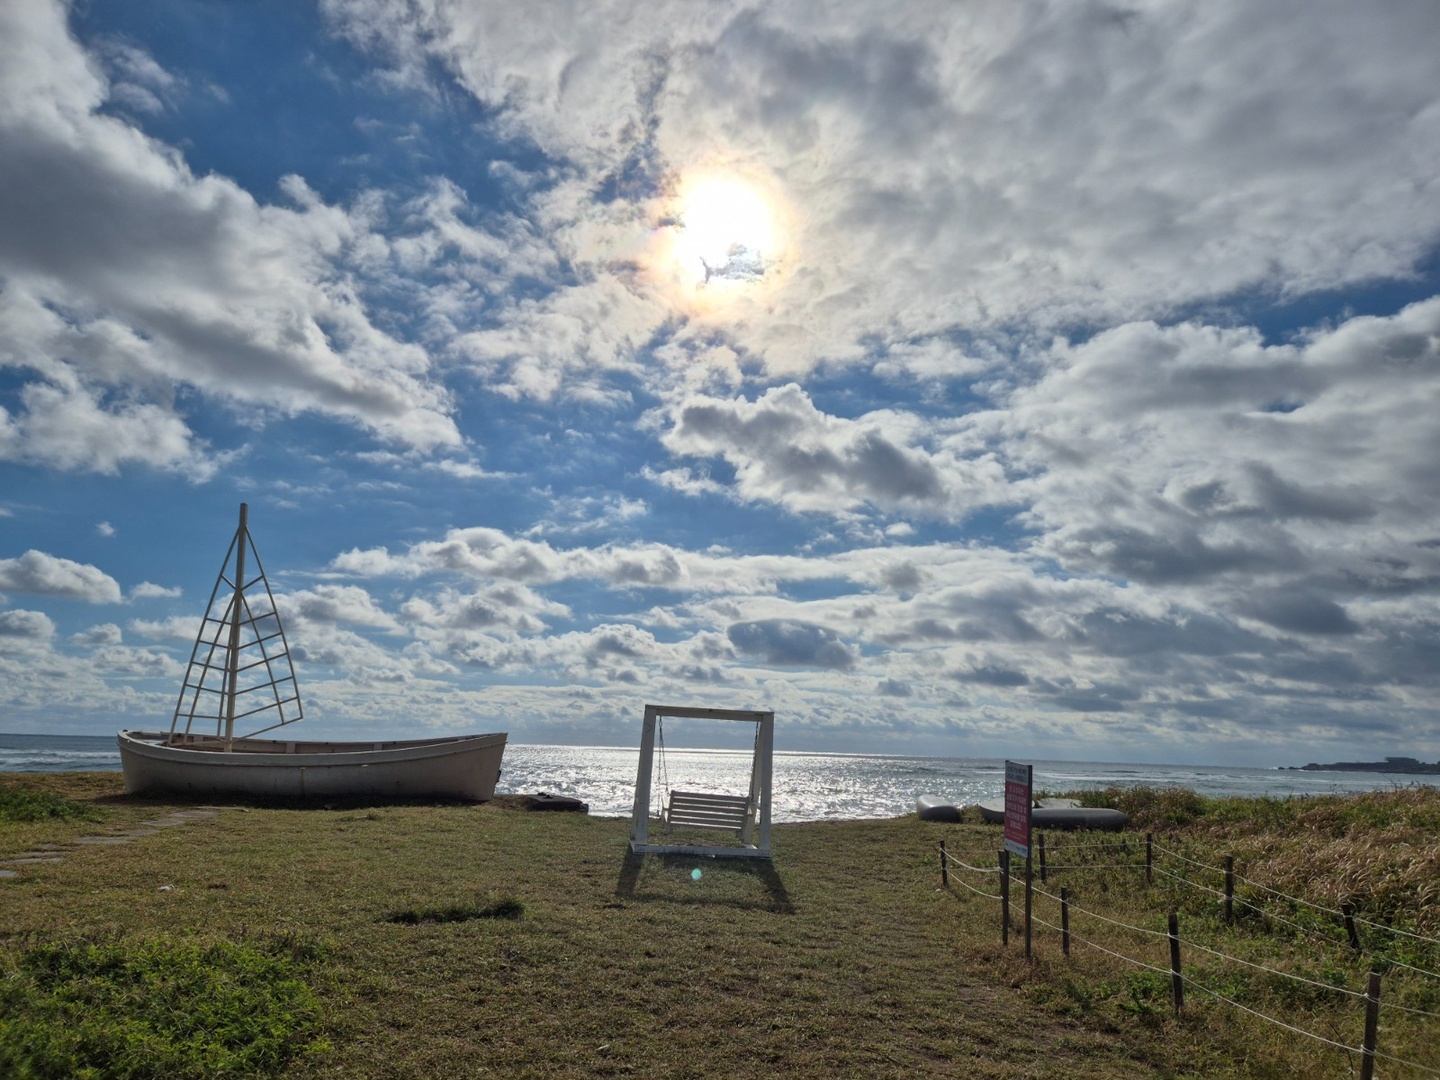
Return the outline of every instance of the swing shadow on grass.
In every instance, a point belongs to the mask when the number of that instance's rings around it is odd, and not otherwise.
[[[795,907],[782,879],[770,859],[728,858],[674,854],[638,854],[626,848],[615,892],[617,898],[628,901],[727,906],[751,910],[764,910],[779,914],[795,914]],[[763,888],[766,899],[761,900],[732,895],[718,895],[712,889],[698,890],[690,880],[690,872],[699,866],[710,881],[719,880],[733,886],[749,880],[757,882]],[[661,869],[654,886],[642,886],[641,879],[647,858]],[[679,887],[668,888],[673,883]]]

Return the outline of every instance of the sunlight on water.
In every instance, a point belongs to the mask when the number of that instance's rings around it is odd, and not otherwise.
[[[1003,784],[1003,761],[991,759],[903,757],[777,752],[774,761],[774,822],[899,816],[914,811],[916,796],[933,793],[962,806],[1000,797]],[[1204,795],[1296,795],[1361,791],[1435,781],[1434,777],[1368,773],[1310,772],[1266,769],[1035,761],[1036,790],[1053,792],[1136,785],[1188,787]],[[590,804],[591,814],[628,817],[632,811],[639,753],[637,748],[508,745],[503,760],[499,793],[549,792],[577,797]],[[121,767],[113,736],[0,735],[0,772],[24,772],[117,770]],[[683,749],[657,756],[652,809],[657,814],[667,788],[743,795],[749,790],[750,751]]]
[[[937,794],[963,806],[1000,797],[1003,785],[1003,761],[986,759],[888,757],[777,752],[774,761],[774,820],[778,822],[898,816],[913,811],[919,794]],[[1036,790],[1062,791],[1120,785],[1185,786],[1207,795],[1292,795],[1361,791],[1409,783],[1422,778],[1350,773],[1313,773],[1259,769],[1062,762],[1034,762]],[[627,817],[632,813],[638,757],[638,749],[513,745],[507,748],[499,791],[511,793],[548,792],[575,796],[589,802],[592,814]],[[671,751],[666,755],[663,770],[657,758],[652,811],[658,811],[667,773],[669,789],[746,794],[751,759],[748,751]]]

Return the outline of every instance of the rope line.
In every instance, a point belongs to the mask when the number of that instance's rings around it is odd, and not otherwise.
[[[953,880],[964,888],[977,895],[994,900],[1002,899],[1001,894],[991,894],[970,884],[962,879],[957,877]]]
[[[1071,939],[1103,953],[1128,962],[1136,966],[1165,975],[1172,974],[1168,969],[1162,968],[1114,951],[1083,938],[1071,931]],[[1060,928],[1032,914],[1032,921],[1052,929],[1059,930]]]
[[[1363,999],[1367,996],[1364,992],[1357,991],[1346,987],[1323,983],[1279,970],[1213,950],[1186,939],[1185,944],[1189,947],[1216,957],[1295,981],[1327,990]]]
[[[1434,972],[1399,961],[1386,958],[1386,962],[1392,965],[1408,969],[1432,978],[1440,979],[1440,973]]]
[[[1323,905],[1302,899],[1265,885],[1238,874],[1233,874],[1235,879],[1243,882],[1252,887],[1299,904],[1313,908],[1339,918],[1344,919],[1343,911],[1332,909]]]
[[[1206,947],[1191,939],[1181,938],[1187,946],[1216,957],[1295,981],[1364,999],[1365,993],[1348,988],[1320,982],[1250,961]],[[1079,913],[1112,925],[1138,933],[1158,937],[1168,938],[1168,933],[1153,930],[1110,918],[1081,907],[1072,901],[1067,903],[1072,912]],[[1061,903],[1060,898],[1045,890],[1034,887],[1032,882],[1032,891]],[[1417,1011],[1422,1015],[1436,1016],[1440,1014],[1427,1013],[1422,1010],[1405,1010]]]
[[[1394,1010],[1414,1015],[1422,1016],[1434,1019],[1440,1019],[1440,1013],[1431,1012],[1426,1010],[1405,1006],[1387,1002],[1381,1007],[1385,1010]]]
[[[1219,1000],[1255,1017],[1294,1033],[1300,1034],[1335,1048],[1355,1053],[1358,1049],[1277,1019],[1227,997],[1182,973],[1181,978],[1183,982]],[[1164,975],[1174,975],[1171,970],[1152,965],[1106,948],[1079,936],[1072,931],[1070,935],[1071,939],[1096,950],[1139,967]],[[1430,1075],[1440,1076],[1440,1071],[1376,1049],[1374,1055],[1403,1066],[1419,1070]],[[1059,930],[1057,926],[1032,914],[1033,921],[1050,929]]]
[[[1047,872],[1054,872],[1062,870],[1099,870],[1122,869],[1144,869],[1144,863],[1127,863],[1125,864],[1087,864],[1065,865],[1047,865]]]
[[[1215,896],[1224,897],[1223,891],[1214,889],[1191,881],[1188,879],[1157,866],[1153,867],[1154,871],[1163,875],[1179,881],[1184,884],[1201,891],[1207,892]]]
[[[1233,1000],[1182,974],[1182,981],[1215,998],[1261,1019],[1293,1032],[1304,1035],[1333,1047],[1353,1053],[1356,1048],[1338,1042],[1296,1026],[1283,1022]]]
[[[1179,860],[1203,869],[1214,871],[1218,869],[1216,868],[1189,858],[1156,842],[1152,842],[1153,848],[1171,856]]]
[[[1069,906],[1072,912],[1078,912],[1115,926],[1145,934],[1164,938],[1168,938],[1168,933],[1156,931],[1115,920],[1080,907],[1070,901]],[[1037,889],[1032,886],[1032,891],[1048,897],[1059,902],[1059,898],[1043,890]]]
[[[1106,848],[1113,848],[1127,851],[1131,845],[1117,842],[1103,842],[1080,844],[1067,842],[1061,845],[1057,845],[1052,850],[1063,850],[1067,852],[1074,850]]]
[[[1345,917],[1344,912],[1292,895],[1255,881],[1250,878],[1231,872],[1234,878],[1254,888],[1342,919]],[[1356,914],[1352,914],[1353,921],[1386,932],[1403,936],[1433,945],[1440,945],[1440,939],[1384,925]],[[1211,872],[1223,874],[1223,869],[1193,860],[1155,842],[1153,847],[1175,858]]]
[[[1364,918],[1358,915],[1351,916],[1355,921],[1386,932],[1407,937],[1433,945],[1440,945],[1440,939],[1435,939],[1407,931],[1383,925]]]
[[[964,862],[946,849],[936,849],[942,851],[942,857],[948,864],[958,866],[973,872],[989,874],[997,874],[1000,872],[998,867],[982,867],[974,866]]]

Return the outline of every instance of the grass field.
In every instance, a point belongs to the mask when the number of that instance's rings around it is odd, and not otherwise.
[[[1175,1017],[1166,978],[1082,946],[1063,958],[1057,934],[1037,929],[1033,961],[1025,961],[1017,934],[1002,948],[998,904],[956,883],[941,890],[937,846],[992,866],[998,829],[903,819],[776,826],[773,862],[627,856],[628,821],[521,812],[510,799],[483,806],[235,807],[116,846],[77,844],[85,834],[118,834],[192,803],[121,796],[118,773],[0,777],[14,804],[50,806],[38,819],[0,814],[0,858],[54,844],[64,861],[33,864],[0,887],[0,1065],[37,1075],[68,1075],[36,1054],[91,1053],[92,1076],[264,1075],[374,1077],[1350,1077],[1359,1056],[1289,1032],[1201,994]],[[1434,830],[1440,795],[1428,788],[1386,806],[1352,799],[1338,812],[1323,799],[1280,810],[1260,799],[1249,818],[1234,801],[1192,801],[1164,839],[1199,862],[1233,852],[1250,875],[1290,873],[1276,851],[1303,851],[1309,882],[1275,884],[1332,901],[1333,881],[1314,863],[1318,852],[1350,852],[1348,896],[1421,934],[1435,931]],[[1163,926],[1163,911],[1178,906],[1194,939],[1261,965],[1363,987],[1368,955],[1352,956],[1338,931],[1334,948],[1255,917],[1226,928],[1211,902],[1186,896],[1184,882],[1146,886],[1142,872],[1076,869],[1064,873],[1080,905],[1129,925]],[[1240,1001],[1347,1046],[1359,1046],[1361,1017],[1353,999],[1242,967],[1221,984]],[[1383,1077],[1440,1075],[1440,981],[1400,968],[1387,975],[1386,997],[1412,1011],[1385,1013],[1381,1046],[1419,1069],[1384,1061]],[[1145,936],[1091,919],[1082,933],[1116,952],[1164,961]],[[77,1050],[72,1015],[113,1024]],[[1440,969],[1440,960],[1418,937],[1405,955],[1419,969]],[[131,1024],[138,1002],[164,997],[147,1034]],[[148,1073],[145,1053],[118,1054],[126,1044],[172,1055]],[[1134,815],[1169,813],[1159,792]],[[972,887],[995,893],[997,876],[970,874]],[[1301,815],[1325,810],[1323,837]],[[1042,897],[1036,915],[1059,922]]]

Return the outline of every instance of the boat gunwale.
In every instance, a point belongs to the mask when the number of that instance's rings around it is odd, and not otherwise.
[[[237,744],[262,742],[281,747],[291,744],[298,748],[292,752],[284,749],[250,750],[239,748],[226,751],[223,746],[169,745],[167,733],[121,730],[117,737],[121,749],[152,760],[174,763],[188,762],[247,768],[318,768],[410,762],[461,756],[505,746],[508,740],[508,732],[493,732],[415,740],[386,740],[319,742],[314,741],[237,739]],[[324,750],[300,750],[304,745],[332,747]]]

